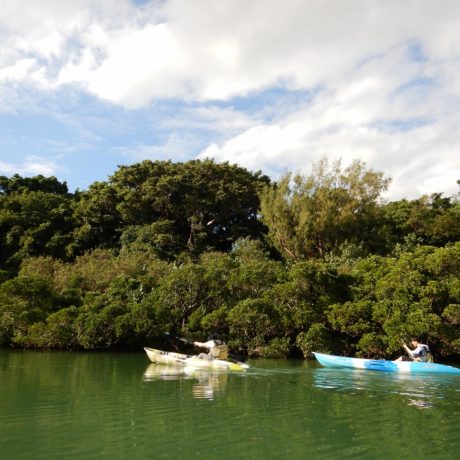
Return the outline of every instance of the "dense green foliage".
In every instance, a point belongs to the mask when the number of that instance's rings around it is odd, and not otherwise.
[[[75,232],[74,252],[78,253],[96,247],[117,247],[120,241],[123,246],[155,251],[159,257],[173,258],[183,252],[195,255],[207,250],[228,251],[236,238],[248,236],[258,237],[264,228],[257,218],[259,203],[258,192],[262,185],[268,184],[269,179],[259,173],[251,173],[240,167],[225,163],[220,165],[207,160],[181,163],[147,161],[127,167],[122,167],[105,183],[95,183],[81,197],[76,206],[75,215],[78,227]]]
[[[307,177],[298,174],[293,177],[289,174],[283,177],[275,187],[266,187],[261,196],[261,206],[262,218],[270,230],[270,238],[275,247],[288,259],[296,261],[324,255],[338,248],[344,242],[365,244],[368,249],[372,248],[372,243],[378,240],[379,209],[377,201],[382,191],[386,190],[389,181],[383,177],[383,174],[366,169],[364,163],[356,162],[342,172],[339,162],[329,167],[327,160],[323,159],[316,167],[311,175]]]
[[[29,256],[48,255],[60,258],[66,258],[65,248],[71,241],[71,233],[74,226],[71,205],[71,199],[65,183],[61,184],[54,178],[46,178],[39,176],[32,178],[24,178],[16,175],[9,179],[0,175],[0,264],[2,268],[13,268],[18,267],[21,261]]]
[[[389,180],[357,161],[342,172],[339,164],[330,166],[323,160],[309,177],[287,175],[274,185],[264,176],[227,164],[217,164],[209,160],[180,163],[147,161],[119,169],[108,181],[95,183],[86,191],[72,194],[54,178],[0,177],[0,345],[70,349],[138,349],[143,345],[173,346],[164,333],[202,339],[212,332],[227,340],[233,351],[255,356],[280,357],[301,353],[308,358],[312,350],[377,357],[394,357],[400,353],[400,341],[416,334],[429,343],[437,356],[460,356],[460,204],[455,197],[446,198],[441,195],[384,203],[379,199]]]

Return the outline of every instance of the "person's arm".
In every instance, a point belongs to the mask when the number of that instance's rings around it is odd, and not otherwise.
[[[192,343],[196,346],[210,349],[214,347],[214,341],[209,341],[207,342],[194,342]]]
[[[405,350],[409,356],[410,358],[414,358],[414,354],[412,353],[414,353],[407,345],[403,343],[403,346]]]

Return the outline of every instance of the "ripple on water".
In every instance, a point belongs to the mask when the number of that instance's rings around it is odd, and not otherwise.
[[[398,374],[371,372],[356,370],[322,368],[314,370],[314,379],[313,386],[319,389],[341,392],[361,394],[367,398],[396,397],[402,398],[408,406],[420,409],[431,409],[438,405],[443,405],[448,401],[454,399],[458,400],[459,382],[455,376]]]
[[[1,427],[0,448],[1,458],[53,458],[168,459],[177,458],[202,459],[330,459],[341,458],[378,460],[392,458],[430,458],[447,459],[460,449],[459,423],[460,419],[459,380],[432,376],[421,377],[319,368],[311,364],[295,362],[254,362],[252,368],[243,373],[223,373],[148,365],[143,354],[136,358],[110,354],[76,355],[42,354],[46,361],[40,362],[41,354],[24,353],[20,356],[30,357],[27,372],[15,367],[4,366],[8,373],[0,374],[0,423]],[[423,426],[423,437],[419,436],[419,426]]]

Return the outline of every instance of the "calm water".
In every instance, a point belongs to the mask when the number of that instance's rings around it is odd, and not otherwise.
[[[23,352],[19,351],[0,351],[0,459],[9,459],[265,459],[460,459],[460,379],[455,376],[410,377],[368,372],[324,369],[313,363],[277,361],[254,361],[250,370],[244,374],[234,374],[182,371],[149,364],[145,354]]]

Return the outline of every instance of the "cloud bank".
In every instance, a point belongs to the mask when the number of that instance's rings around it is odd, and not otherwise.
[[[453,0],[438,2],[427,0],[386,1],[362,0],[312,0],[308,1],[242,0],[169,0],[137,3],[123,0],[57,2],[52,0],[5,0],[0,12],[0,112],[20,112],[32,93],[47,94],[70,87],[106,103],[131,111],[153,110],[161,101],[175,101],[181,109],[166,113],[162,122],[163,142],[157,145],[136,144],[134,157],[137,161],[143,155],[165,157],[169,148],[180,150],[180,159],[191,154],[185,143],[195,146],[195,155],[238,163],[253,169],[262,169],[276,177],[285,170],[306,170],[322,155],[344,159],[345,164],[357,157],[394,177],[389,197],[413,196],[438,191],[455,194],[460,173],[460,156],[457,151],[460,139],[460,48],[457,43],[460,26],[460,2]]]

